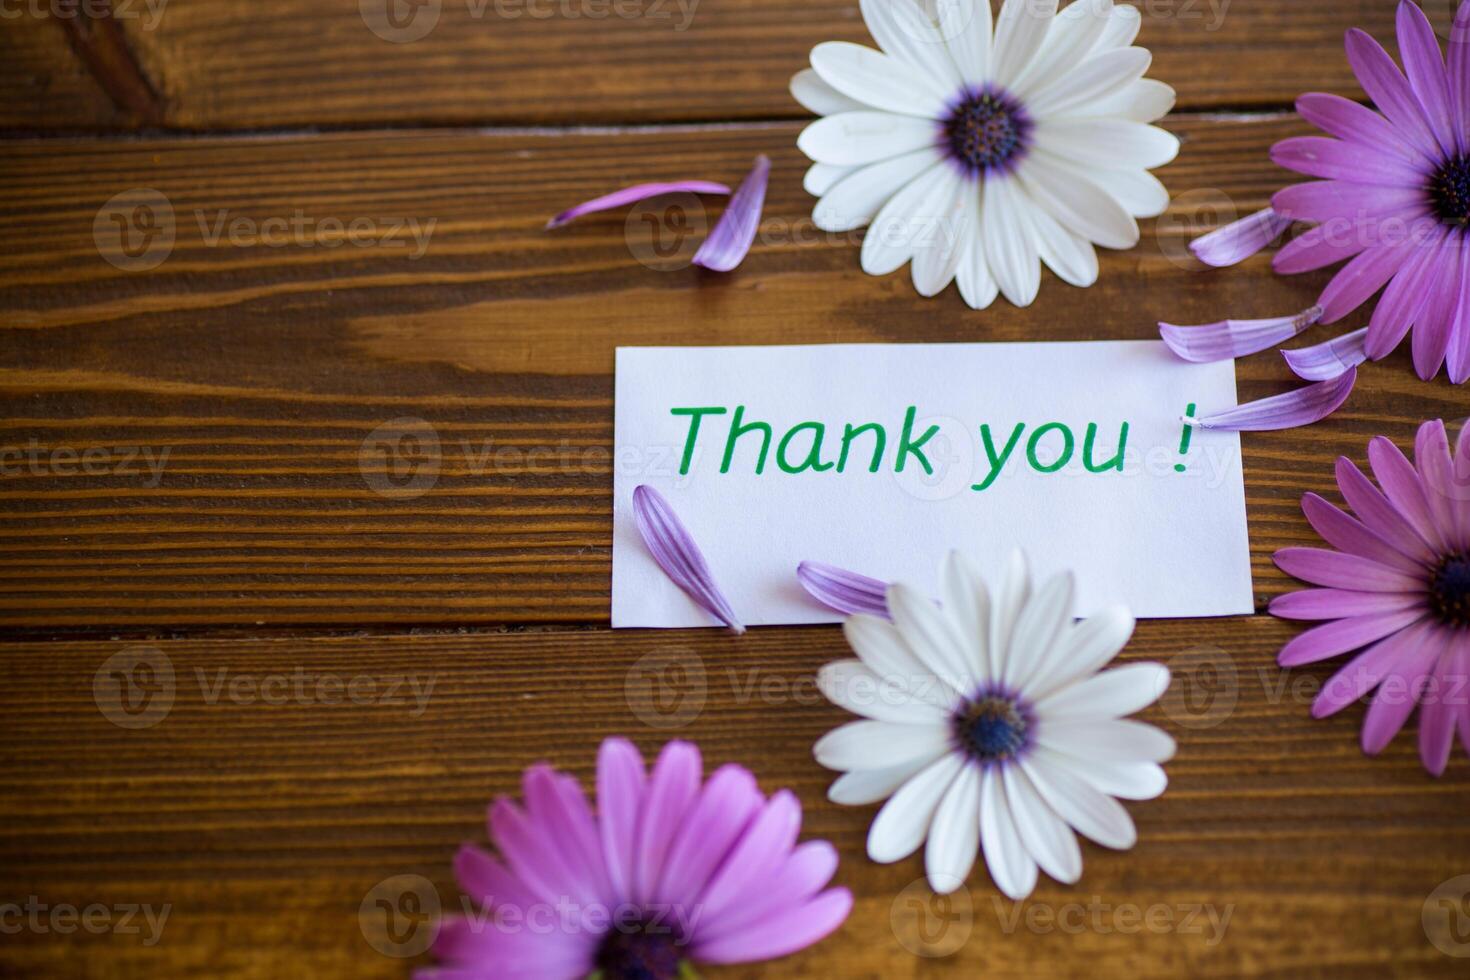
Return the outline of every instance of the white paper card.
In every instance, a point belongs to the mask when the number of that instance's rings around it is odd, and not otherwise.
[[[749,625],[835,622],[843,618],[806,595],[794,575],[799,561],[818,560],[888,581],[906,581],[936,594],[940,562],[949,549],[962,549],[995,579],[1012,549],[1024,548],[1038,577],[1069,568],[1077,574],[1079,615],[1119,601],[1141,618],[1247,614],[1254,611],[1239,436],[1193,429],[1186,445],[1181,417],[1192,403],[1205,412],[1236,404],[1234,362],[1194,365],[1178,361],[1160,342],[1123,342],[624,348],[617,350],[612,613],[613,627],[690,627],[718,625],[661,572],[641,539],[632,514],[632,492],[641,483],[659,489],[694,536],[737,614]],[[736,417],[743,426],[758,424],[729,442]]]

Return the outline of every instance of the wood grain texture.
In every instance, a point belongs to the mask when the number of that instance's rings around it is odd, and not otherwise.
[[[22,86],[36,97],[0,103],[0,129],[124,129],[145,125],[198,130],[496,124],[585,124],[795,118],[805,114],[785,90],[815,44],[828,40],[869,41],[855,1],[823,0],[798,5],[772,0],[259,0],[246,14],[231,0],[109,0],[129,56],[154,94],[157,114],[126,111],[134,81],[109,70],[86,76],[87,61],[55,55],[56,40],[37,28],[61,31],[78,20],[23,15],[1,37],[0,87]],[[1182,108],[1287,107],[1302,92],[1320,89],[1361,96],[1342,53],[1343,31],[1358,25],[1391,42],[1393,4],[1380,0],[1343,0],[1335,3],[1269,0],[1133,0],[1146,17],[1140,41],[1155,53],[1152,75],[1177,87]],[[86,93],[44,81],[59,73],[96,79]],[[1425,8],[1447,29],[1450,19],[1448,0],[1429,0]],[[42,7],[69,0],[24,0]]]
[[[1225,120],[1183,116],[1172,122],[1186,149],[1163,175],[1180,199],[1136,250],[1105,255],[1100,285],[1082,292],[1048,277],[1034,307],[969,311],[954,292],[920,303],[904,273],[875,279],[857,269],[856,235],[826,240],[811,227],[792,124],[586,136],[435,134],[125,143],[15,142],[0,164],[0,304],[10,328],[0,349],[0,450],[7,452],[0,488],[0,622],[26,627],[404,623],[605,622],[608,608],[613,347],[622,344],[1153,338],[1157,318],[1188,322],[1295,311],[1309,304],[1327,276],[1269,277],[1264,256],[1241,269],[1204,273],[1183,252],[1190,230],[1226,209],[1255,210],[1283,178],[1265,157],[1270,141],[1299,129],[1292,120]],[[1311,539],[1296,503],[1303,490],[1330,491],[1335,456],[1362,456],[1370,434],[1384,432],[1407,444],[1419,419],[1466,415],[1466,394],[1443,381],[1419,383],[1404,354],[1365,369],[1358,393],[1330,423],[1295,432],[1247,436],[1245,460],[1258,591],[1263,599],[1286,585],[1268,562],[1274,548]],[[759,244],[732,276],[644,268],[650,242],[620,214],[601,215],[549,234],[543,220],[568,204],[635,180],[695,175],[735,181],[759,151],[776,161]],[[102,260],[93,238],[94,219],[109,197],[145,185],[171,201],[176,242],[156,269],[126,272]],[[437,221],[425,252],[343,244],[319,223],[360,219]],[[1292,386],[1285,364],[1270,352],[1240,365],[1240,395],[1253,399]],[[208,242],[222,222],[256,228],[301,214],[304,243],[273,247],[239,236]],[[420,419],[439,444],[432,458],[374,431],[398,418]],[[419,495],[384,495],[389,465],[410,481],[418,464],[439,466]],[[654,454],[622,465],[659,466]]]
[[[1424,901],[1439,882],[1470,870],[1470,830],[1463,819],[1470,766],[1461,755],[1439,781],[1422,774],[1414,756],[1412,726],[1376,761],[1357,750],[1358,707],[1314,723],[1306,706],[1328,669],[1280,673],[1272,657],[1295,627],[1263,617],[1206,624],[1144,622],[1123,658],[1163,660],[1176,672],[1172,696],[1145,714],[1180,739],[1166,796],[1128,806],[1139,827],[1139,846],[1124,855],[1085,843],[1083,880],[1069,889],[1044,879],[1031,899],[1013,908],[979,872],[957,906],[929,910],[897,896],[923,873],[918,858],[880,867],[862,855],[873,807],[837,808],[823,799],[830,776],[810,759],[812,741],[846,717],[814,693],[811,676],[820,664],[849,654],[836,628],[760,629],[740,639],[713,632],[583,632],[158,641],[145,645],[174,670],[173,701],[144,710],[150,726],[129,731],[110,723],[118,702],[94,695],[94,677],[128,642],[13,643],[0,647],[0,816],[6,900],[33,895],[46,904],[172,905],[156,945],[144,946],[145,933],[62,936],[29,930],[0,944],[0,971],[20,976],[404,977],[406,962],[375,952],[359,922],[359,903],[380,880],[422,874],[447,906],[459,908],[449,861],[461,840],[484,841],[484,806],[497,794],[517,795],[520,769],[546,759],[588,781],[598,741],[624,733],[650,753],[671,736],[699,742],[709,768],[730,760],[753,766],[766,790],[790,786],[806,804],[803,836],[830,838],[842,853],[837,881],[856,892],[856,909],[841,932],[811,951],[755,969],[710,971],[710,976],[833,977],[1025,976],[1380,977],[1463,976],[1463,963],[1435,950],[1420,925]],[[1155,910],[1145,928],[1127,909]],[[359,697],[343,697],[355,677]]]

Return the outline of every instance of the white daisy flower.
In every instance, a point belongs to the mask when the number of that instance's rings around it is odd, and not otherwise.
[[[1168,780],[1160,765],[1174,754],[1174,740],[1159,728],[1123,717],[1157,700],[1168,686],[1169,670],[1156,662],[1131,664],[1098,674],[1130,638],[1135,621],[1125,610],[1113,607],[1074,624],[1072,575],[1060,574],[1033,592],[1024,556],[1015,555],[995,602],[972,564],[952,553],[942,569],[941,604],[899,583],[886,592],[892,621],[860,613],[845,621],[846,637],[860,659],[835,662],[819,671],[818,686],[830,701],[866,718],[834,729],[814,745],[818,763],[845,773],[830,786],[829,799],[843,805],[864,805],[887,799],[870,828],[867,854],[880,864],[903,860],[927,841],[924,864],[935,892],[951,893],[969,876],[979,848],[999,890],[1017,901],[1032,893],[1040,869],[1064,884],[1078,881],[1083,863],[1074,830],[1108,848],[1129,849],[1136,841],[1135,825],[1118,799],[1151,799],[1163,793]]]
[[[811,67],[792,78],[791,93],[802,105],[824,117],[802,131],[797,146],[815,162],[805,177],[806,190],[819,197],[812,218],[821,230],[844,233],[869,224],[860,255],[864,272],[884,276],[912,260],[913,285],[924,296],[936,295],[955,280],[967,305],[988,308],[999,291],[1016,306],[1029,306],[1039,290],[1041,260],[1068,284],[1090,286],[1099,274],[1095,246],[1129,249],[1140,240],[1136,218],[1157,216],[1168,206],[1168,192],[1148,171],[1175,159],[1178,138],[1150,123],[1166,115],[1175,101],[1171,87],[1143,77],[1152,60],[1148,50],[1131,46],[1141,23],[1137,9],[1107,0],[1076,0],[1058,15],[1057,0],[1006,0],[993,30],[989,0],[936,0],[937,14],[931,17],[916,0],[861,0],[861,14],[882,52],[847,42],[820,43],[811,53]]]

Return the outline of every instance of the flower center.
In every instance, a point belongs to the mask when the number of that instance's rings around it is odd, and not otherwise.
[[[980,90],[966,89],[954,104],[944,126],[945,145],[950,155],[974,175],[997,169],[1009,169],[1026,148],[1031,127],[1031,121],[1019,104],[1003,91],[995,88]]]
[[[1441,620],[1450,625],[1465,628],[1470,627],[1470,555],[1461,553],[1448,556],[1440,563],[1431,580],[1429,591],[1431,609]]]
[[[1460,156],[1448,160],[1431,180],[1428,188],[1437,216],[1446,224],[1463,227],[1470,223],[1470,157]]]
[[[641,928],[634,931],[620,931],[615,929],[607,934],[600,947],[596,959],[597,975],[603,980],[673,980],[679,976],[682,953],[675,934],[665,929],[656,931]]]
[[[956,736],[961,746],[976,760],[985,763],[1004,761],[1015,758],[1026,745],[1029,723],[1026,713],[1014,699],[1000,695],[985,695],[967,704],[954,717],[953,722]]]

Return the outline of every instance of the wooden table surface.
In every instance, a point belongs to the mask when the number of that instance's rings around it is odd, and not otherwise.
[[[810,744],[845,715],[813,695],[812,672],[847,649],[837,628],[614,633],[608,629],[614,346],[641,344],[1153,338],[1156,322],[1271,315],[1308,306],[1328,274],[1279,279],[1263,255],[1232,271],[1204,271],[1183,250],[1197,229],[1258,208],[1289,178],[1267,160],[1272,141],[1307,130],[1289,110],[1297,93],[1320,88],[1363,98],[1347,71],[1340,37],[1353,24],[1388,35],[1390,0],[1139,0],[1156,76],[1178,88],[1179,159],[1160,173],[1176,200],[1131,252],[1103,254],[1100,284],[1085,293],[1045,277],[1035,306],[969,311],[954,292],[920,300],[906,276],[863,276],[854,241],[814,235],[795,139],[805,115],[784,88],[817,41],[866,38],[853,0],[417,0],[388,18],[383,0],[92,0],[112,17],[74,16],[64,1],[6,4],[0,51],[0,487],[0,974],[74,977],[401,977],[429,959],[389,940],[374,901],[403,888],[457,907],[449,860],[461,840],[483,840],[484,805],[539,759],[588,777],[599,740],[625,733],[649,752],[674,735],[698,740],[710,765],[738,760],[804,800],[806,833],[834,840],[857,905],[842,931],[807,952],[751,970],[709,970],[710,976],[1465,976],[1467,948],[1435,934],[1470,875],[1470,762],[1459,751],[1440,780],[1420,770],[1410,728],[1377,760],[1359,753],[1360,706],[1315,723],[1307,706],[1332,666],[1282,673],[1273,655],[1297,628],[1266,617],[1142,624],[1123,658],[1169,662],[1176,687],[1146,715],[1180,740],[1166,796],[1130,806],[1141,840],[1125,855],[1086,845],[1080,884],[1042,883],[1026,903],[1002,901],[982,871],[953,902],[927,901],[918,859],[878,867],[862,854],[872,809],[831,806]],[[1470,414],[1470,392],[1414,378],[1406,351],[1364,369],[1349,404],[1324,424],[1243,439],[1257,608],[1293,585],[1269,561],[1275,548],[1315,541],[1296,503],[1304,490],[1333,494],[1332,461],[1383,432],[1407,447],[1419,420]],[[734,183],[762,151],[775,163],[760,237],[746,264],[729,276],[649,268],[649,240],[614,212],[547,234],[541,225],[564,206],[631,182],[696,176]],[[158,220],[143,252],[110,263],[99,245],[142,204]],[[1290,387],[1281,358],[1266,352],[1239,365],[1242,399]],[[107,693],[142,664],[154,672],[130,715]],[[306,230],[261,242],[253,233],[295,223]],[[1450,3],[1427,4],[1442,27]]]

